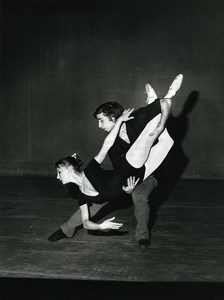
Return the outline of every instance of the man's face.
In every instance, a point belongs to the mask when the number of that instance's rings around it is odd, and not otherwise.
[[[106,131],[106,132],[110,132],[114,126],[115,124],[115,120],[113,116],[111,121],[107,116],[106,116],[102,113],[100,113],[96,115],[96,117],[98,121],[98,127]]]

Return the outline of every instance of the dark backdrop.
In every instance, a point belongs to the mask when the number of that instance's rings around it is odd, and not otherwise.
[[[120,102],[123,106],[137,108],[143,104],[146,97],[144,87],[149,81],[162,98],[173,78],[179,73],[184,73],[184,84],[175,98],[173,112],[174,130],[187,161],[182,171],[183,178],[224,178],[224,146],[223,135],[224,127],[223,70],[224,2],[220,0],[182,0],[115,1],[111,0],[55,1],[31,0],[29,1],[1,1],[1,21],[0,36],[1,40],[0,145],[0,173],[11,175],[54,175],[54,161],[64,156],[77,151],[86,162],[98,151],[105,134],[98,129],[96,120],[92,116],[94,109],[101,103],[111,100]],[[108,160],[104,166],[110,166]]]

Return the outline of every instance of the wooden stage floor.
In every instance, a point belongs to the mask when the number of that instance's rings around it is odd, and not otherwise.
[[[59,228],[60,224],[70,216],[76,208],[76,204],[67,193],[67,189],[53,178],[11,177],[1,177],[0,183],[0,299],[15,299],[20,294],[26,299],[48,299],[83,299],[96,296],[100,299],[165,299],[169,297],[181,299],[224,299],[224,218],[223,181],[193,180],[180,180],[166,201],[159,206],[155,223],[152,229],[152,246],[146,250],[138,248],[134,236],[135,221],[133,213],[133,206],[113,212],[106,216],[116,216],[116,220],[124,222],[124,226],[119,232],[95,234],[88,234],[84,228],[78,231],[72,239],[67,239],[52,243],[47,240],[48,236]]]

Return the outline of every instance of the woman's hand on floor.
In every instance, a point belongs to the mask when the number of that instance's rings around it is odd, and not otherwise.
[[[114,217],[111,218],[106,220],[100,224],[101,230],[110,229],[116,230],[120,229],[123,225],[123,223],[111,222],[116,218]]]

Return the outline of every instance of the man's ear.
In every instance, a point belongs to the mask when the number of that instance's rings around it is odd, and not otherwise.
[[[116,120],[114,116],[111,116],[112,121],[113,121],[115,124]]]

